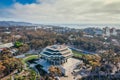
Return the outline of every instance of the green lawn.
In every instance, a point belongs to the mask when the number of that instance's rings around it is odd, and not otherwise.
[[[82,55],[85,55],[83,53],[73,50],[72,51],[74,56],[77,57],[82,57]]]
[[[22,61],[25,63],[30,60],[34,59],[38,59],[38,55],[30,55],[24,58],[23,59]]]

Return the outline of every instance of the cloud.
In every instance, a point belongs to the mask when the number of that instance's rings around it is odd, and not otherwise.
[[[57,23],[119,23],[120,21],[120,4],[120,0],[37,0],[37,3],[30,4],[26,4],[24,5],[19,3],[15,3],[12,7],[13,8],[9,8],[1,11],[3,12],[1,14],[0,12],[0,17],[4,17],[8,18],[21,20],[25,21],[41,23],[40,22],[50,23],[48,22]],[[4,14],[5,13],[7,14]]]

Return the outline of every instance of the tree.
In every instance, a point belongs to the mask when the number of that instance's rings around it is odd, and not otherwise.
[[[24,44],[17,49],[19,49],[19,53],[24,53],[28,51],[29,51],[30,48],[28,44]]]
[[[5,60],[12,57],[12,53],[7,49],[4,49],[0,54],[0,60]]]
[[[3,76],[10,74],[11,72],[17,69],[17,70],[22,68],[22,64],[23,65],[21,61],[22,60],[17,59],[13,57],[11,52],[8,50],[3,50],[0,54],[0,77]]]
[[[36,72],[32,70],[29,70],[30,74],[29,75],[29,80],[36,80],[37,76]]]
[[[24,44],[18,41],[16,41],[14,45],[17,49],[18,48],[22,46]]]
[[[62,73],[60,68],[59,67],[51,66],[49,69],[50,74],[55,75],[56,75],[60,76]]]
[[[3,71],[7,68],[2,64],[4,63],[0,62],[0,78],[4,76]]]

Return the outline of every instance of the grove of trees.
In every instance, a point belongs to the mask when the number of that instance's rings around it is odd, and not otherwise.
[[[17,59],[13,57],[11,52],[8,50],[3,50],[0,54],[0,78],[1,78],[7,75],[16,70],[18,71],[18,72],[22,70],[23,65],[20,59]]]

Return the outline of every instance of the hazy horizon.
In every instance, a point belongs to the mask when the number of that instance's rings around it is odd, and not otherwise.
[[[11,21],[3,20],[6,22],[22,22],[35,24],[42,25],[50,25],[62,27],[66,27],[79,29],[90,28],[101,28],[101,29],[106,27],[113,28],[120,29],[120,24],[101,24],[103,23],[99,24],[95,24],[85,23],[36,23],[32,22],[20,21]],[[0,19],[0,21],[1,21],[1,20]]]

